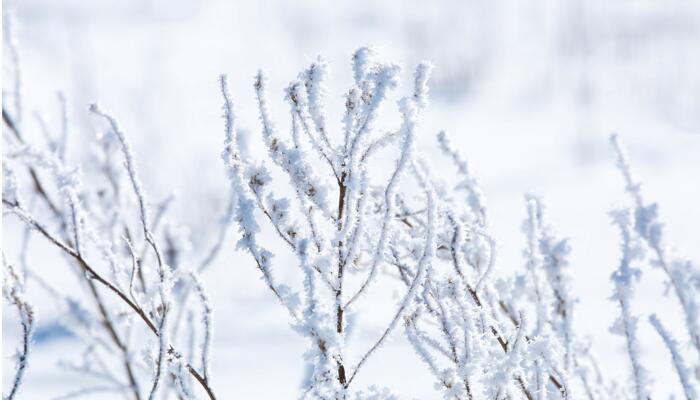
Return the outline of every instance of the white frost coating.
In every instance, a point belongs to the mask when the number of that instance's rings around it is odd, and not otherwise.
[[[204,330],[201,348],[201,362],[202,376],[205,381],[209,381],[210,374],[209,374],[211,358],[211,345],[213,337],[213,333],[212,310],[209,297],[207,294],[203,284],[196,273],[192,272],[191,271],[190,276],[194,285],[195,290],[199,298],[203,312],[202,313],[202,325]]]
[[[309,112],[317,127],[321,131],[325,132],[325,122],[326,118],[324,102],[327,91],[325,84],[328,74],[328,63],[322,57],[318,57],[316,62],[312,64],[304,73],[305,78],[305,86],[309,103]]]
[[[399,400],[399,397],[393,394],[389,388],[379,387],[372,385],[366,391],[360,391],[355,395],[355,400]]]
[[[434,67],[430,62],[424,61],[418,65],[414,74],[414,97],[416,104],[419,109],[423,109],[427,107],[428,103],[428,96],[429,88],[427,84],[434,68]]]
[[[405,331],[407,338],[418,355],[428,366],[433,375],[438,377],[441,375],[435,359],[432,355],[426,348],[420,339],[418,330],[415,324],[416,317],[420,311],[420,308],[416,313],[406,318],[405,325]],[[444,349],[443,354],[448,353]]]
[[[483,238],[487,241],[489,248],[489,260],[486,267],[484,271],[478,280],[475,289],[478,294],[483,287],[488,281],[495,267],[495,263],[497,258],[497,249],[495,240],[489,235],[479,231],[474,232]]]
[[[521,359],[521,344],[523,339],[526,322],[524,313],[520,311],[516,332],[503,367],[502,372],[498,372],[498,375],[495,380],[498,384],[498,389],[496,393],[495,399],[502,399],[505,393],[509,392],[512,376],[518,372]]]
[[[522,228],[526,234],[528,245],[526,249],[527,259],[527,268],[529,273],[536,298],[536,329],[534,335],[539,336],[542,332],[547,320],[546,309],[547,305],[543,288],[541,286],[540,270],[542,269],[543,259],[539,246],[540,233],[539,219],[537,215],[538,209],[537,201],[529,196],[526,197],[527,212],[528,216]]]
[[[125,135],[119,127],[116,120],[109,114],[101,110],[97,104],[91,104],[90,111],[106,121],[117,138],[124,158],[124,165],[127,171],[130,182],[139,207],[140,220],[145,241],[150,245],[156,255],[158,266],[158,287],[159,301],[155,302],[154,306],[157,324],[156,331],[159,342],[158,354],[156,362],[156,369],[149,396],[149,400],[153,400],[160,388],[166,366],[168,353],[171,344],[168,335],[170,314],[172,306],[171,292],[172,282],[172,268],[164,263],[154,237],[151,231],[151,223],[146,198],[136,171],[135,163],[130,145]]]
[[[617,157],[617,167],[623,175],[626,185],[626,189],[635,202],[636,207],[643,207],[643,201],[641,195],[641,184],[634,179],[631,168],[627,151],[621,143],[617,134],[612,134],[610,137],[610,142],[613,147]]]
[[[307,94],[302,88],[302,80],[296,80],[291,83],[286,90],[286,98],[290,104],[291,108],[293,125],[293,131],[292,135],[295,151],[301,151],[300,141],[298,135],[296,123],[299,124],[311,143],[314,150],[324,158],[337,176],[336,169],[337,160],[331,145],[325,133],[325,128],[317,126],[320,122],[314,121],[311,114],[310,105]],[[317,137],[310,127],[313,123],[315,131],[321,138]],[[319,111],[315,110],[318,118]]]
[[[70,131],[69,124],[70,123],[69,118],[68,102],[67,102],[65,94],[60,91],[57,94],[58,102],[59,100],[61,119],[61,133],[58,144],[57,148],[58,156],[61,161],[65,162],[68,148],[68,144]]]
[[[611,278],[615,289],[613,298],[620,306],[621,314],[610,329],[614,333],[624,336],[627,346],[627,351],[630,361],[633,375],[635,398],[639,400],[646,400],[649,393],[648,389],[649,381],[646,370],[642,365],[639,352],[639,344],[637,338],[637,323],[638,319],[631,310],[631,302],[635,284],[639,279],[642,271],[633,267],[632,263],[642,258],[641,250],[633,241],[631,225],[631,216],[628,210],[622,210],[611,213],[614,223],[619,227],[622,240],[622,255],[618,269],[612,274]]]
[[[345,265],[355,260],[359,253],[362,240],[361,239],[365,233],[366,215],[367,202],[369,198],[368,189],[368,178],[366,169],[362,169],[362,174],[360,179],[359,200],[357,204],[357,218],[349,217],[348,221],[356,220],[349,238],[349,244],[346,246],[347,250],[342,256]],[[350,223],[346,222],[346,226],[345,229],[349,232],[351,231],[349,227]]]
[[[358,116],[355,132],[351,142],[348,157],[350,160],[356,159],[359,148],[367,134],[372,128],[377,116],[377,112],[380,106],[387,97],[389,90],[395,89],[398,84],[398,75],[402,69],[397,65],[390,64],[377,66],[377,70],[370,73],[366,76],[367,80],[365,84],[366,88],[361,96],[362,114]],[[349,165],[354,165],[349,160]]]
[[[663,326],[656,315],[652,314],[649,318],[649,321],[654,328],[661,337],[670,353],[672,357],[673,363],[682,386],[685,395],[688,400],[693,400],[698,398],[697,391],[691,370],[687,367],[678,347],[678,343]]]
[[[366,289],[369,284],[374,280],[379,266],[383,260],[383,255],[390,233],[390,227],[394,214],[395,194],[400,177],[409,164],[412,157],[412,153],[414,144],[414,133],[417,115],[417,109],[408,99],[404,98],[400,103],[403,120],[401,131],[404,137],[400,157],[386,187],[384,194],[384,213],[382,218],[379,238],[372,257],[372,261],[369,274],[355,295],[348,300],[347,305],[352,304]]]
[[[18,393],[24,377],[27,373],[28,361],[32,348],[32,341],[36,324],[34,309],[25,297],[24,289],[21,278],[11,265],[6,261],[4,251],[3,254],[3,296],[17,309],[20,319],[20,323],[22,328],[21,335],[21,346],[16,352],[14,357],[16,361],[15,372],[10,384],[8,394],[3,397],[4,400],[13,400]]]
[[[3,180],[3,187],[2,196],[3,200],[12,203],[16,204],[22,207],[24,203],[24,201],[18,189],[17,178],[12,167],[5,158],[2,160]]]
[[[224,101],[225,139],[222,157],[226,166],[231,184],[231,189],[237,196],[236,218],[241,236],[238,245],[248,250],[253,257],[267,285],[292,316],[297,320],[295,300],[296,294],[290,292],[286,286],[277,284],[274,280],[270,264],[273,254],[257,244],[256,235],[260,229],[254,217],[255,201],[251,198],[249,190],[244,183],[243,176],[243,162],[240,157],[237,148],[233,107],[228,90],[226,75],[221,75],[220,80],[220,88]],[[270,124],[263,122],[264,136],[271,140]],[[260,96],[261,118],[267,118],[267,113],[264,104],[264,98]],[[262,82],[262,76],[258,76],[258,82]],[[271,146],[270,151],[275,153]]]
[[[344,154],[342,158],[342,168],[340,179],[345,190],[344,203],[344,209],[339,211],[345,215],[345,220],[340,222],[341,231],[338,236],[338,242],[343,243],[347,242],[347,237],[354,228],[359,219],[356,215],[356,209],[363,170],[367,152],[363,152],[361,148],[364,144],[365,138],[372,128],[378,109],[387,96],[389,90],[394,89],[398,83],[399,66],[389,64],[381,64],[373,65],[374,51],[369,46],[356,51],[353,57],[353,67],[357,88],[350,89],[346,101],[346,112],[343,122],[345,127],[344,132]],[[424,73],[426,81],[428,73]]]
[[[347,305],[352,305],[366,289],[375,278],[379,266],[383,261],[384,253],[390,233],[390,225],[394,217],[395,201],[397,186],[401,176],[413,158],[413,150],[415,139],[415,131],[421,103],[427,104],[427,81],[429,77],[431,68],[424,63],[417,67],[416,74],[416,85],[413,98],[404,98],[399,101],[399,106],[402,117],[402,125],[399,131],[403,138],[400,157],[384,191],[384,212],[381,223],[379,238],[372,257],[370,272],[355,295],[348,300]],[[360,167],[357,164],[357,152],[353,149],[357,142],[354,142],[350,152],[351,167],[350,171],[351,177],[357,174]],[[348,207],[348,222],[356,219],[353,214],[354,207]],[[389,73],[385,79],[395,79],[396,72]],[[361,132],[357,132],[356,141]],[[389,86],[397,84],[392,82]]]
[[[376,52],[374,48],[370,46],[365,46],[355,51],[352,57],[352,63],[353,75],[356,86],[361,88],[363,84],[370,72],[371,68],[375,61],[376,56]]]
[[[418,263],[417,269],[414,278],[389,325],[378,340],[363,357],[358,364],[350,378],[349,382],[351,382],[356,374],[365,362],[382,344],[393,330],[419,289],[423,281],[426,269],[431,265],[435,252],[436,245],[437,207],[434,190],[423,174],[416,167],[416,176],[422,189],[425,193],[427,200],[427,227],[425,236],[423,253]],[[410,118],[405,113],[404,118]]]
[[[72,239],[78,254],[84,254],[84,240],[83,227],[84,221],[83,208],[78,194],[81,189],[80,173],[78,169],[69,170],[64,164],[56,155],[44,152],[31,146],[24,146],[7,155],[11,158],[15,158],[26,164],[45,170],[52,174],[56,182],[60,192],[63,196],[66,204],[70,210],[70,214],[66,218],[65,224],[72,227]]]
[[[294,185],[300,188],[309,199],[325,213],[329,213],[327,201],[328,192],[320,178],[314,172],[306,160],[305,154],[299,149],[290,148],[284,140],[277,136],[276,129],[269,116],[268,103],[265,90],[267,78],[260,70],[255,78],[254,85],[258,104],[259,116],[262,126],[263,138],[268,149],[270,158],[286,172]]]
[[[484,226],[486,223],[486,201],[477,181],[471,174],[468,162],[462,156],[454,147],[451,143],[448,135],[446,131],[440,131],[438,134],[438,141],[441,151],[451,159],[453,163],[457,166],[459,175],[463,179],[457,188],[466,191],[468,204],[474,213],[479,219]]]
[[[188,379],[189,378],[186,364],[181,358],[175,358],[168,361],[168,371],[172,376],[176,386],[177,391],[181,398],[185,400],[196,400],[197,397],[194,394]]]
[[[354,131],[358,118],[360,103],[360,94],[358,88],[351,88],[346,95],[345,107],[345,111],[343,119],[343,130],[344,134],[343,149],[343,153],[347,154],[349,149],[351,136]]]
[[[308,388],[303,398],[317,398],[336,397],[345,390],[339,384],[338,380],[333,378],[336,366],[333,360],[341,360],[342,340],[337,333],[333,323],[334,319],[329,302],[322,297],[317,284],[318,275],[312,266],[315,260],[311,259],[309,253],[310,247],[307,239],[299,242],[298,251],[300,266],[304,274],[304,281],[305,305],[300,322],[294,325],[295,330],[302,335],[310,339],[310,347],[305,354],[305,359],[311,363],[311,375],[306,384]]]
[[[328,75],[328,64],[322,57],[318,57],[303,74],[304,84],[308,101],[308,112],[314,123],[316,131],[321,138],[325,147],[325,151],[330,155],[335,153],[334,147],[331,143],[327,133],[326,122],[325,100],[327,91],[325,83]],[[334,166],[337,160],[332,160]]]
[[[9,7],[3,7],[3,27],[4,41],[8,44],[9,57],[13,66],[13,88],[14,122],[18,128],[22,125],[23,117],[23,104],[22,100],[23,80],[20,63],[20,58],[17,41],[16,28],[17,19],[14,10]]]
[[[115,134],[119,141],[125,164],[133,190],[138,202],[143,232],[146,237],[150,236],[150,222],[146,198],[143,192],[141,183],[137,176],[135,164],[131,147],[125,135],[119,127],[116,120],[108,113],[101,110],[98,105],[93,103],[89,106],[91,112],[105,119],[111,127],[111,131]]]
[[[539,222],[541,235],[539,241],[539,247],[543,257],[543,264],[549,286],[552,292],[552,307],[551,307],[554,331],[563,345],[564,369],[568,373],[572,367],[574,354],[572,325],[573,317],[573,306],[576,301],[571,292],[570,278],[568,274],[568,256],[571,250],[567,239],[556,239],[552,232],[552,228],[545,223],[544,216],[544,207],[541,200],[533,197],[532,199],[536,202],[536,215]]]
[[[345,221],[340,221],[341,231],[338,238],[339,242],[345,242],[349,233],[357,220],[355,207],[357,203],[358,190],[361,185],[361,180],[364,159],[362,149],[366,137],[372,129],[378,109],[387,97],[388,92],[397,86],[400,67],[392,64],[378,65],[371,71],[367,66],[367,57],[372,51],[367,48],[358,50],[355,54],[353,67],[357,75],[363,78],[361,99],[351,98],[356,93],[352,88],[346,104],[345,129],[345,141],[344,145],[345,153],[342,158],[341,184],[345,187],[344,209],[339,211],[345,213]],[[426,81],[428,73],[424,73]]]
[[[164,265],[159,272],[160,283],[158,290],[160,297],[160,302],[155,302],[155,306],[158,324],[157,326],[158,344],[158,352],[156,362],[156,368],[149,396],[149,400],[154,400],[161,387],[161,383],[164,377],[167,367],[170,345],[169,330],[169,326],[171,302],[171,293],[173,281],[170,266]]]

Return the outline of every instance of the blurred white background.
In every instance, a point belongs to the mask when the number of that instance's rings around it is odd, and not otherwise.
[[[447,129],[470,161],[489,201],[492,229],[499,243],[499,267],[504,274],[522,267],[521,249],[526,245],[519,228],[525,215],[523,196],[527,191],[543,196],[558,234],[572,238],[573,250],[571,268],[575,293],[580,299],[574,325],[590,335],[608,374],[624,378],[628,366],[611,361],[625,359],[622,339],[607,333],[615,313],[609,276],[618,263],[618,239],[607,213],[612,207],[628,204],[606,138],[617,131],[626,143],[648,199],[659,202],[670,240],[688,257],[700,259],[700,2],[681,0],[664,1],[628,0],[619,1],[545,0],[536,2],[459,0],[427,1],[346,1],[26,0],[4,2],[3,8],[16,14],[26,112],[42,110],[50,123],[57,121],[55,92],[62,89],[69,97],[74,125],[70,157],[75,163],[87,158],[96,127],[86,108],[94,100],[113,111],[134,145],[142,177],[151,197],[159,200],[174,190],[181,196],[175,214],[190,225],[194,247],[211,241],[203,228],[221,215],[228,188],[219,156],[223,135],[217,77],[227,72],[242,129],[249,131],[254,142],[259,131],[251,81],[258,67],[270,73],[271,106],[282,130],[289,125],[282,88],[319,54],[332,64],[329,113],[339,127],[344,93],[351,80],[349,60],[355,48],[373,43],[387,59],[404,64],[403,82],[409,82],[414,64],[427,58],[437,66],[431,85],[432,102],[421,128],[420,146],[431,159],[437,155],[434,138],[439,129]],[[295,398],[303,375],[302,355],[306,344],[289,329],[286,317],[266,290],[248,256],[234,251],[234,234],[214,267],[203,277],[211,292],[215,314],[214,386],[223,398]],[[35,301],[42,324],[23,398],[49,398],[77,388],[82,379],[55,366],[62,357],[69,357],[73,338],[53,331],[51,308],[38,294]],[[428,375],[398,331],[384,352],[371,360],[357,381],[360,387],[376,382],[393,387],[406,398],[437,398]],[[654,374],[660,399],[678,391],[669,358],[656,335],[643,323],[643,355],[661,366]],[[660,284],[643,283],[636,304],[644,312],[657,311],[673,322]],[[370,310],[350,347],[354,356],[375,338],[389,316]],[[3,318],[4,380],[8,375],[17,330],[13,313],[6,309]],[[60,265],[52,266],[38,244],[31,259],[60,285],[75,284]],[[12,220],[3,225],[3,249],[16,249],[21,230]],[[259,393],[255,387],[272,375],[276,384]],[[646,269],[648,281],[663,279],[659,271]],[[391,302],[392,293],[376,293],[377,298]]]

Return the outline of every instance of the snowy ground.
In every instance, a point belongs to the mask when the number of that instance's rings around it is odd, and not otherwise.
[[[368,0],[348,2],[218,1],[112,0],[99,2],[28,0],[4,4],[17,7],[26,109],[55,110],[54,92],[61,88],[70,96],[77,130],[70,154],[74,160],[85,159],[94,126],[85,109],[95,99],[115,113],[134,144],[139,167],[152,198],[162,198],[174,189],[181,193],[176,215],[191,225],[195,237],[223,211],[226,183],[219,156],[222,139],[221,103],[215,80],[221,72],[228,73],[241,125],[256,142],[259,128],[253,102],[252,77],[259,66],[270,72],[273,110],[282,129],[288,122],[281,88],[320,53],[333,65],[329,111],[339,127],[343,92],[350,82],[349,57],[355,48],[371,42],[388,58],[404,64],[403,82],[407,82],[415,62],[430,58],[437,67],[430,108],[426,113],[419,142],[429,158],[436,158],[435,132],[446,128],[469,158],[489,201],[491,226],[499,244],[499,267],[504,274],[522,267],[521,249],[526,245],[519,228],[525,215],[523,196],[528,191],[542,196],[558,233],[573,240],[572,271],[575,294],[580,298],[574,324],[590,335],[606,370],[612,376],[625,377],[627,365],[612,361],[624,359],[622,340],[607,333],[615,313],[609,276],[618,263],[618,238],[606,212],[628,202],[606,138],[617,131],[626,143],[648,199],[659,202],[670,240],[687,256],[700,261],[697,228],[700,224],[700,51],[700,8],[689,2],[624,2],[542,1],[530,6],[514,0],[499,2],[452,2],[390,1],[380,5]],[[213,386],[227,398],[294,398],[304,371],[300,358],[306,344],[288,328],[288,319],[265,289],[249,258],[233,250],[234,239],[205,277],[216,312]],[[70,353],[75,340],[54,327],[50,304],[37,294],[41,333],[24,389],[24,398],[48,398],[78,388],[82,378],[61,371],[56,362]],[[359,376],[358,388],[378,381],[408,398],[436,398],[431,379],[399,333]],[[659,366],[654,372],[659,398],[679,391],[668,358],[657,337],[642,323],[643,356]],[[635,306],[643,313],[654,311],[677,323],[667,310],[674,304],[662,296],[661,272],[648,269]],[[373,341],[390,316],[369,305],[349,346],[349,357],[356,357]],[[60,265],[52,266],[50,254],[36,238],[31,259],[59,286],[76,284]],[[3,307],[3,380],[7,379],[17,331],[14,313]],[[12,257],[22,231],[9,219],[3,224],[3,249]],[[392,290],[377,287],[372,302],[392,302]],[[446,163],[436,161],[435,170],[444,170]],[[210,238],[195,240],[202,247]]]

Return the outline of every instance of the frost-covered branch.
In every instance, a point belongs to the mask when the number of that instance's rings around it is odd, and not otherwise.
[[[658,207],[657,203],[647,203],[644,199],[641,192],[641,184],[634,177],[626,150],[617,135],[611,135],[610,140],[617,157],[617,166],[622,174],[626,184],[626,189],[635,204],[634,215],[634,229],[636,233],[652,251],[656,258],[652,264],[660,266],[666,275],[681,306],[683,313],[687,332],[696,351],[697,356],[700,360],[700,331],[699,318],[700,306],[697,302],[697,286],[693,282],[697,281],[699,274],[697,266],[691,261],[672,255],[665,241],[664,232],[664,223],[659,219]]]
[[[21,344],[15,355],[16,366],[14,375],[9,386],[9,392],[3,398],[7,400],[11,400],[15,398],[20,389],[24,377],[27,371],[28,364],[36,323],[34,309],[26,298],[21,277],[11,264],[8,263],[3,252],[3,295],[6,300],[16,308],[19,315],[21,330]]]
[[[618,225],[622,240],[622,255],[618,269],[612,274],[611,279],[615,287],[614,299],[620,306],[621,314],[611,328],[611,332],[625,336],[627,352],[631,365],[635,389],[635,399],[640,400],[647,400],[649,383],[647,372],[640,359],[640,354],[637,336],[637,318],[631,309],[632,296],[636,283],[639,279],[641,274],[640,270],[632,266],[633,262],[640,259],[642,255],[632,236],[631,215],[626,209],[612,213],[614,223]]]
[[[690,400],[698,398],[696,385],[692,377],[692,373],[686,365],[676,341],[664,327],[656,315],[652,314],[649,318],[649,321],[664,342],[670,354],[685,395],[688,400]]]

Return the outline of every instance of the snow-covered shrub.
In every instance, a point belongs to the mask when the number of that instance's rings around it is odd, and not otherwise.
[[[191,249],[184,229],[168,217],[172,196],[150,206],[136,169],[128,139],[113,116],[96,105],[89,106],[103,132],[91,162],[80,169],[66,159],[71,128],[65,106],[58,136],[47,128],[47,143],[30,143],[24,131],[19,84],[10,92],[15,106],[3,109],[5,148],[3,154],[3,214],[16,217],[26,226],[17,262],[5,261],[4,297],[19,310],[23,335],[15,376],[8,398],[14,397],[26,372],[35,320],[22,281],[34,280],[62,306],[64,326],[85,344],[79,361],[67,360],[63,367],[94,378],[102,385],[82,387],[70,397],[111,390],[139,400],[175,393],[181,398],[216,398],[209,365],[213,336],[212,308],[200,274],[223,248],[233,249],[225,234],[229,222],[237,227],[236,246],[249,254],[249,264],[258,269],[268,290],[288,315],[292,328],[309,342],[305,358],[312,368],[301,392],[290,397],[326,399],[396,399],[393,393],[382,385],[356,389],[355,381],[366,363],[400,327],[443,398],[458,399],[589,399],[647,398],[651,382],[635,335],[638,318],[630,308],[646,247],[652,255],[651,263],[663,269],[681,306],[692,356],[653,314],[649,321],[670,353],[682,387],[689,400],[696,397],[698,381],[697,272],[691,262],[672,255],[666,245],[655,205],[645,203],[618,141],[612,138],[635,209],[612,213],[622,235],[622,258],[612,278],[615,300],[622,313],[612,330],[625,336],[633,384],[609,381],[595,361],[590,344],[572,329],[576,299],[572,293],[568,268],[569,241],[558,237],[547,219],[542,200],[526,195],[523,231],[527,241],[521,273],[509,277],[498,274],[497,243],[490,231],[486,201],[465,159],[443,131],[437,135],[437,144],[456,169],[456,185],[437,178],[415,145],[421,113],[428,104],[429,62],[416,66],[412,91],[397,103],[402,123],[390,132],[378,132],[376,121],[398,84],[399,66],[379,61],[372,47],[357,49],[352,58],[354,81],[344,97],[345,108],[339,131],[332,130],[325,108],[327,64],[319,58],[288,85],[284,97],[290,108],[290,132],[280,134],[271,116],[266,77],[261,71],[253,80],[262,135],[267,154],[262,163],[240,147],[234,104],[225,76],[220,76],[219,87],[223,99],[224,141],[222,156],[230,184],[225,190],[230,200],[222,223],[210,226],[218,240],[202,255]],[[352,316],[371,291],[381,287],[381,279],[403,288],[397,303],[386,305],[391,316],[373,343],[352,360],[347,349]],[[42,266],[27,263],[27,244],[32,235],[40,236],[61,252],[65,263],[83,282],[84,293],[66,293],[42,279]],[[291,256],[297,282],[278,278],[282,250]],[[376,171],[385,159],[393,159],[386,177]],[[266,229],[275,233],[273,242],[263,233]],[[291,196],[279,195],[284,185]]]
[[[268,148],[270,162],[286,173],[295,196],[291,199],[278,197],[273,191],[265,164],[257,165],[240,153],[236,140],[234,111],[225,76],[221,77],[221,90],[224,98],[225,136],[224,161],[228,169],[231,187],[237,198],[235,218],[241,238],[238,245],[248,251],[262,274],[267,285],[290,315],[295,329],[310,341],[306,357],[314,366],[303,398],[343,398],[364,364],[396,327],[418,292],[436,249],[436,200],[434,190],[414,153],[414,140],[418,115],[427,102],[427,81],[432,67],[425,62],[416,68],[414,93],[398,102],[403,120],[397,131],[376,137],[374,124],[389,92],[397,87],[400,68],[394,64],[378,63],[372,48],[362,48],[353,55],[354,86],[347,91],[342,131],[335,135],[327,129],[324,100],[327,65],[321,58],[300,74],[286,89],[286,99],[290,105],[292,129],[289,135],[281,136],[269,116],[265,75],[260,71],[254,81],[264,144]],[[415,251],[419,260],[403,298],[383,333],[359,360],[349,360],[344,353],[348,329],[347,316],[379,277],[391,249],[403,253]],[[258,238],[260,220],[270,224],[294,254],[304,278],[303,290],[295,291],[287,284],[277,282],[273,272],[273,253]],[[399,181],[406,178],[415,179],[427,219],[425,234],[407,241],[395,241],[404,230],[396,218],[402,211],[403,198],[415,195],[399,191]],[[387,182],[373,182],[368,169],[371,157],[388,145],[399,145],[400,155]],[[348,285],[348,274],[363,274],[362,282],[355,287]],[[320,173],[311,163],[314,156],[320,157],[324,173]],[[303,218],[299,222],[291,218],[293,210]],[[366,268],[359,265],[361,259],[369,260]]]

